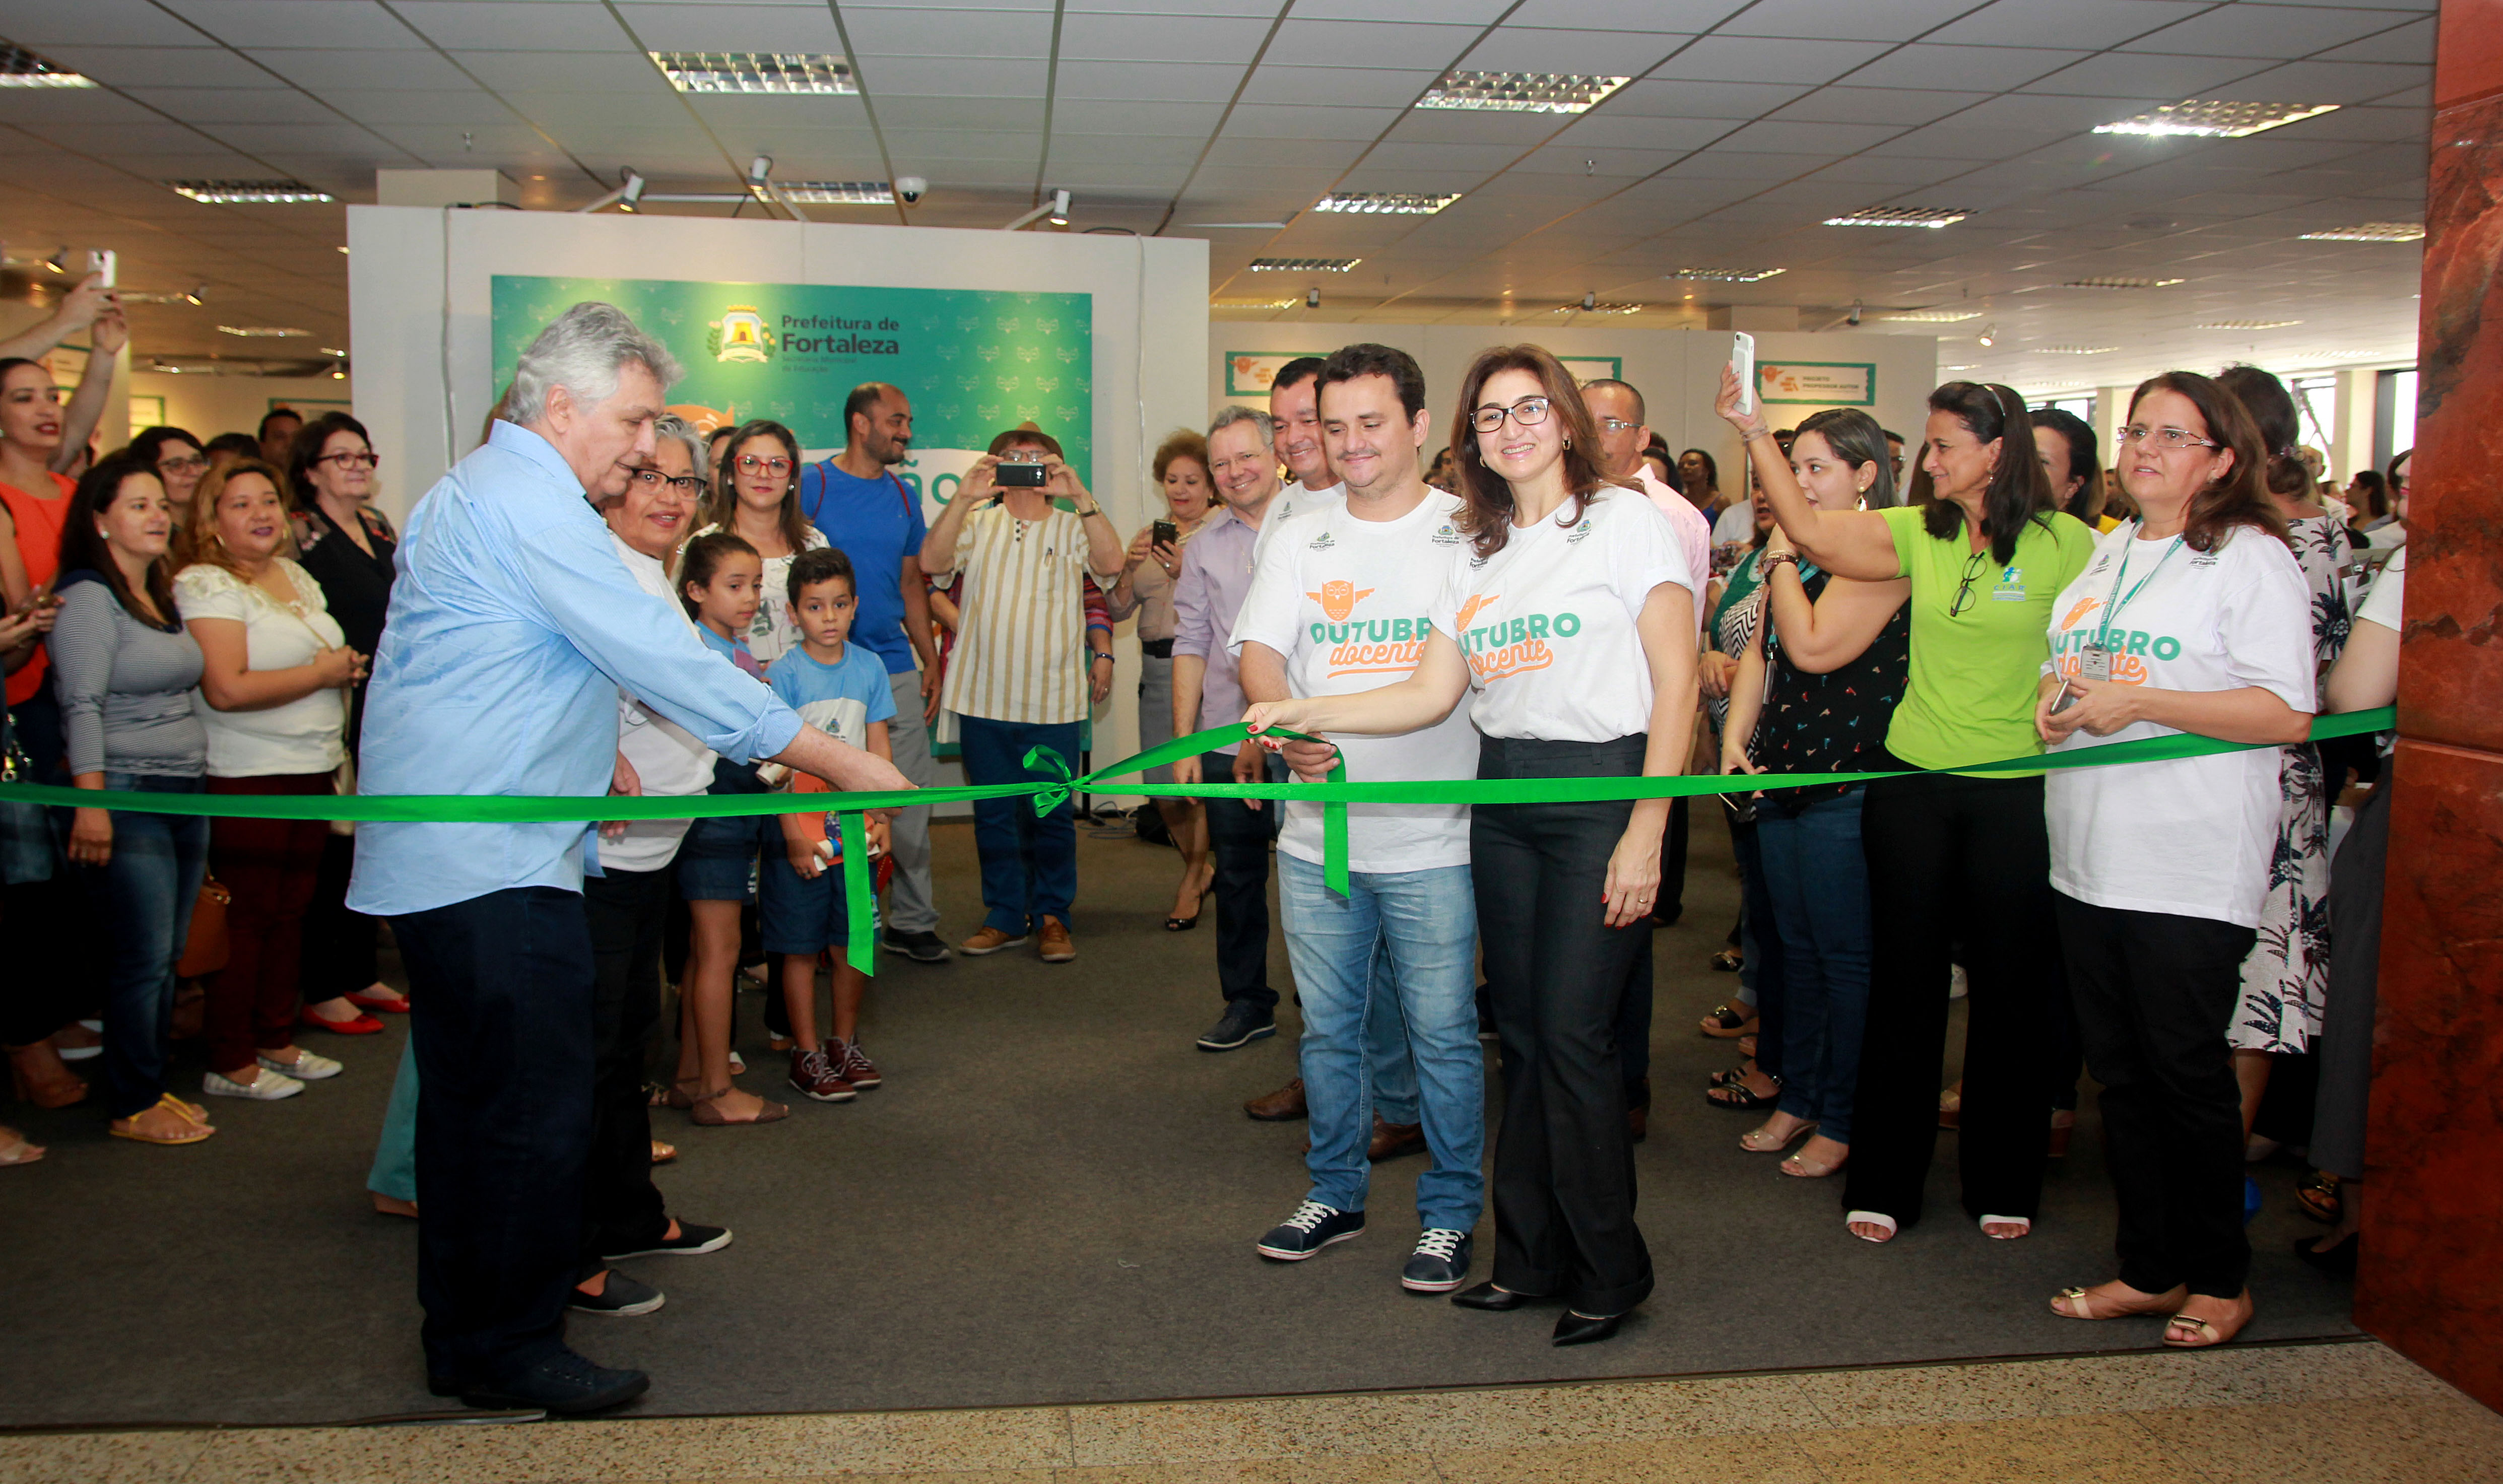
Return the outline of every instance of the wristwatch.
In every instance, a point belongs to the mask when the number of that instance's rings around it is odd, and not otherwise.
[[[1786,550],[1764,555],[1759,560],[1760,571],[1767,578],[1774,567],[1785,564],[1796,567],[1800,555],[1795,551]]]

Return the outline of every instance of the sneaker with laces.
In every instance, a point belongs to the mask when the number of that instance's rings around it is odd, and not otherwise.
[[[202,1090],[205,1095],[258,1100],[277,1100],[295,1096],[304,1090],[304,1084],[292,1077],[264,1066],[252,1082],[240,1082],[212,1071],[205,1073]]]
[[[665,1304],[665,1295],[654,1287],[612,1268],[607,1270],[602,1290],[599,1295],[587,1295],[577,1287],[567,1291],[567,1306],[572,1311],[614,1317],[638,1317],[652,1313]]]
[[[1073,961],[1078,954],[1067,926],[1056,917],[1045,916],[1039,929],[1039,957],[1042,962],[1058,963]]]
[[[430,1374],[428,1387],[435,1396],[456,1396],[472,1407],[502,1409],[536,1409],[559,1415],[577,1415],[623,1405],[648,1390],[649,1376],[640,1370],[604,1368],[566,1349],[499,1380],[476,1380]]]
[[[951,956],[947,947],[936,932],[928,929],[909,931],[889,928],[882,932],[879,944],[884,951],[908,957],[918,962],[934,963],[946,961]]]
[[[812,1100],[834,1102],[852,1100],[858,1096],[853,1085],[840,1076],[825,1051],[813,1048],[806,1050],[795,1049],[791,1054],[789,1081],[792,1087]]]
[[[1328,1245],[1360,1235],[1366,1221],[1361,1211],[1345,1211],[1306,1199],[1286,1222],[1272,1229],[1254,1245],[1263,1257],[1286,1262],[1299,1262],[1310,1258]]]
[[[856,1042],[830,1036],[823,1048],[838,1076],[863,1092],[882,1086],[882,1077],[878,1070],[861,1051]]]
[[[1229,1001],[1221,1019],[1194,1043],[1202,1052],[1218,1053],[1238,1049],[1256,1039],[1273,1036],[1277,1029],[1273,1011],[1243,1000]]]
[[[1448,1293],[1462,1286],[1469,1268],[1473,1242],[1468,1232],[1448,1229],[1426,1229],[1422,1234],[1401,1274],[1401,1286],[1409,1291],[1424,1293]]]
[[[325,1080],[337,1076],[344,1070],[343,1062],[298,1048],[298,1058],[292,1062],[279,1061],[265,1055],[256,1056],[257,1063],[266,1071],[276,1072],[303,1082]]]
[[[1028,941],[1028,934],[1023,932],[1011,933],[998,928],[986,925],[975,934],[958,945],[958,951],[972,957],[987,956]]]

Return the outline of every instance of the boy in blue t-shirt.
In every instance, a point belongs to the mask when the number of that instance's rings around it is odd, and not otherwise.
[[[842,1101],[883,1080],[857,1045],[857,1016],[868,979],[841,957],[849,935],[842,871],[873,870],[887,842],[885,822],[871,820],[867,860],[843,861],[827,815],[808,811],[780,817],[784,853],[766,852],[760,875],[760,931],[766,952],[781,956],[781,980],[793,1044],[790,1080],[795,1089],[816,1101]],[[848,639],[858,605],[851,562],[840,549],[822,548],[800,553],[787,579],[788,606],[802,642],[771,664],[767,685],[805,721],[882,759],[890,758],[886,722],[896,713],[884,664],[874,655]],[[828,948],[835,949],[831,1037],[816,1042],[815,976],[818,958]]]

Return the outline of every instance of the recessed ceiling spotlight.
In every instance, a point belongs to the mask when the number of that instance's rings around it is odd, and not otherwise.
[[[2422,224],[2407,222],[2367,222],[2351,226],[2300,234],[2302,240],[2371,242],[2407,242],[2419,240],[2426,234]]]
[[[2062,287],[2070,288],[2125,290],[2130,289],[2146,289],[2177,286],[2186,281],[2178,278],[2152,279],[2108,276],[2101,276],[2064,282]]]
[[[291,338],[309,337],[311,332],[301,328],[283,326],[237,326],[222,324],[218,326],[219,332],[245,338]]]
[[[2227,330],[2259,330],[2292,326],[2305,322],[2299,320],[2221,320],[2201,322],[2197,327],[2205,329]]]
[[[1885,207],[1868,209],[1826,219],[1824,225],[1865,227],[1903,227],[1941,228],[1966,219],[1971,213],[1963,210]]]
[[[859,90],[847,58],[840,54],[682,51],[653,51],[648,54],[676,90],[688,93],[790,94],[855,94]]]
[[[1263,257],[1253,258],[1249,265],[1250,272],[1348,272],[1364,260],[1359,257],[1338,258],[1284,257]]]
[[[29,51],[14,45],[0,44],[0,87],[51,87],[88,88],[96,85],[92,80],[72,70],[63,68]]]
[[[805,204],[891,205],[896,201],[893,186],[884,182],[843,182],[810,181],[804,182],[777,183],[771,187],[775,193],[785,198]]]
[[[2029,354],[2074,355],[2087,355],[2105,354],[2120,349],[2115,346],[2062,345],[2058,346],[2040,346],[2029,348]]]
[[[1681,268],[1666,277],[1703,282],[1733,283],[1755,283],[1785,273],[1784,268],[1745,269],[1714,268]]]
[[[165,183],[177,193],[202,204],[284,204],[327,203],[334,199],[331,195],[295,181],[276,180],[272,181],[181,181]]]
[[[1419,108],[1571,114],[1582,114],[1630,81],[1629,77],[1541,73],[1509,73],[1456,70],[1447,73],[1420,99]]]
[[[1312,209],[1322,212],[1369,214],[1429,215],[1438,213],[1460,198],[1462,193],[1360,192],[1333,192],[1322,197]]]
[[[2338,105],[2311,105],[2220,100],[2190,100],[2118,121],[2096,126],[2094,133],[2110,134],[2238,138],[2337,110]]]
[[[1980,317],[1980,312],[1936,310],[1880,314],[1881,320],[1893,322],[1949,323],[1968,321]]]

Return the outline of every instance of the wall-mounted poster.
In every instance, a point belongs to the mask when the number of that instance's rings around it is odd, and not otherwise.
[[[889,382],[909,393],[914,416],[913,455],[897,472],[934,520],[966,470],[999,432],[1030,421],[1058,441],[1077,473],[1093,487],[1091,294],[636,280],[603,280],[497,275],[493,281],[493,362],[497,388],[508,383],[520,353],[547,322],[575,302],[592,298],[616,304],[679,358],[686,376],[670,389],[671,409],[704,431],[761,417],[792,426],[810,458],[840,450],[845,440],[841,408],[851,388],[866,381]]]
[[[1597,380],[1622,380],[1622,357],[1561,355],[1557,358],[1564,369],[1574,378],[1577,385],[1584,386]]]
[[[1765,402],[1862,407],[1874,406],[1876,366],[1872,363],[1758,362],[1758,394]]]
[[[1329,351],[1269,352],[1227,352],[1225,357],[1226,373],[1225,388],[1227,396],[1266,397],[1279,371],[1291,361],[1308,356],[1325,357]]]

